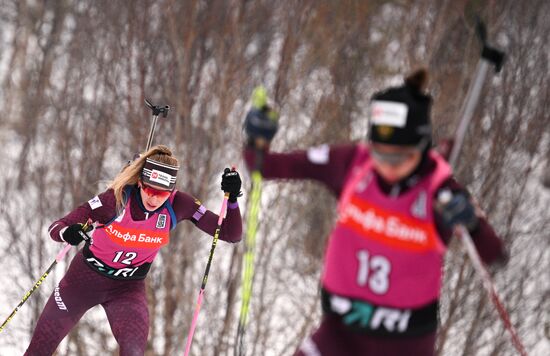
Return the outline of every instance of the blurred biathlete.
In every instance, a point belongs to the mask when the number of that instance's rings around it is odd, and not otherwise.
[[[189,220],[206,233],[214,235],[217,225],[218,215],[204,208],[200,202],[189,195],[175,189],[178,168],[178,161],[167,147],[158,145],[152,148],[119,173],[107,190],[80,206],[50,226],[49,233],[52,239],[77,245],[86,239],[84,246],[73,259],[67,272],[50,297],[39,319],[30,344],[25,355],[52,355],[59,344],[87,310],[100,304],[105,310],[113,334],[120,347],[120,356],[144,355],[149,329],[149,319],[144,280],[160,248],[169,243],[170,231],[180,221]],[[238,172],[226,168],[222,177],[221,189],[230,194],[226,218],[223,222],[219,238],[229,242],[240,242],[242,231],[242,221],[237,199],[240,195],[241,181]],[[90,219],[93,223],[94,231],[86,231],[86,223]]]
[[[392,355],[425,356],[434,355],[438,307],[444,255],[455,225],[462,224],[469,230],[481,258],[488,264],[507,260],[502,243],[483,215],[474,205],[467,191],[453,178],[450,166],[431,146],[430,97],[423,92],[428,72],[420,70],[407,77],[403,86],[389,88],[375,94],[370,101],[368,144],[354,143],[330,146],[324,145],[307,150],[287,153],[273,153],[267,148],[277,129],[274,111],[268,105],[252,108],[244,121],[248,142],[244,152],[248,167],[252,169],[257,154],[263,154],[262,176],[267,179],[311,179],[323,183],[338,199],[338,220],[330,235],[324,258],[321,295],[323,315],[319,329],[303,341],[296,355],[318,356],[359,355]],[[446,204],[439,203],[443,195]]]

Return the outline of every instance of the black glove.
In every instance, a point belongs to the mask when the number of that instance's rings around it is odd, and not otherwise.
[[[242,192],[240,191],[242,182],[239,174],[237,171],[229,169],[230,168],[225,168],[224,172],[222,175],[221,189],[225,192],[229,192],[229,202],[236,202],[238,197],[242,196]]]
[[[267,106],[260,109],[254,108],[247,113],[245,121],[245,131],[249,139],[250,140],[259,139],[263,139],[269,143],[273,138],[278,129],[277,114]]]
[[[278,128],[278,113],[267,104],[267,93],[264,87],[258,87],[253,90],[252,97],[253,108],[247,113],[244,124],[244,128],[248,139],[248,143],[254,145],[259,141],[263,141],[268,144],[273,138]]]
[[[447,228],[451,229],[457,225],[464,225],[470,232],[476,229],[478,225],[478,219],[475,212],[475,208],[466,193],[460,192],[453,193],[448,190],[445,190],[439,194],[438,199],[437,209],[441,215],[443,222]]]
[[[71,225],[63,232],[62,236],[63,240],[71,245],[75,246],[84,240],[88,241],[91,238],[85,233],[92,230],[92,226],[79,223],[75,224]]]

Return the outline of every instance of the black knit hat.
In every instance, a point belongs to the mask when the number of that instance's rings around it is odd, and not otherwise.
[[[430,112],[432,100],[430,96],[423,93],[423,88],[427,80],[427,70],[421,69],[406,78],[403,86],[390,88],[374,94],[370,102],[369,128],[368,139],[372,142],[403,146],[415,146],[428,144],[431,139],[431,127]]]

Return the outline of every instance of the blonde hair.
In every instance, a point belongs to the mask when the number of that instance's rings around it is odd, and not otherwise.
[[[117,212],[123,208],[123,195],[124,187],[128,185],[135,185],[140,180],[142,172],[146,159],[150,159],[160,163],[163,163],[174,166],[178,166],[178,160],[172,154],[171,150],[167,147],[163,145],[158,145],[153,147],[146,152],[141,154],[140,157],[132,162],[121,171],[114,179],[109,186],[109,188],[113,189],[116,201],[116,206]]]

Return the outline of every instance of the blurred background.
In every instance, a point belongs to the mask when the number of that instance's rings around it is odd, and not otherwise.
[[[172,148],[182,163],[177,187],[199,198],[210,209],[217,212],[221,203],[220,176],[224,167],[235,164],[243,175],[245,193],[240,204],[245,215],[250,180],[241,157],[243,122],[253,87],[264,84],[281,114],[280,129],[272,144],[273,151],[288,151],[317,145],[362,140],[366,137],[368,100],[374,91],[402,81],[403,75],[418,67],[427,67],[431,74],[429,89],[435,100],[432,114],[435,139],[450,137],[456,128],[459,111],[474,73],[481,49],[475,34],[475,15],[486,20],[490,40],[508,55],[501,74],[490,73],[468,134],[455,175],[471,190],[512,253],[508,265],[494,273],[495,283],[530,354],[550,355],[550,144],[550,2],[543,0],[517,1],[450,0],[336,1],[157,0],[153,1],[0,0],[0,145],[4,150],[0,156],[0,320],[4,320],[54,259],[61,246],[46,235],[50,223],[103,190],[127,160],[145,147],[152,116],[143,99],[172,107],[167,119],[159,118],[155,140]],[[301,340],[317,326],[320,317],[319,280],[325,241],[335,218],[336,200],[321,186],[307,182],[265,182],[257,241],[256,270],[246,342],[248,355],[291,355]],[[151,324],[147,355],[182,355],[212,238],[183,222],[155,262],[147,282]],[[438,344],[439,355],[516,355],[510,339],[459,243],[451,245],[446,264]],[[192,348],[193,355],[232,355],[239,310],[243,244],[218,243]],[[36,321],[50,293],[61,278],[76,248],[41,285],[0,335],[0,355],[20,355],[26,349]],[[101,307],[89,311],[60,346],[56,355],[118,355],[117,347]]]

